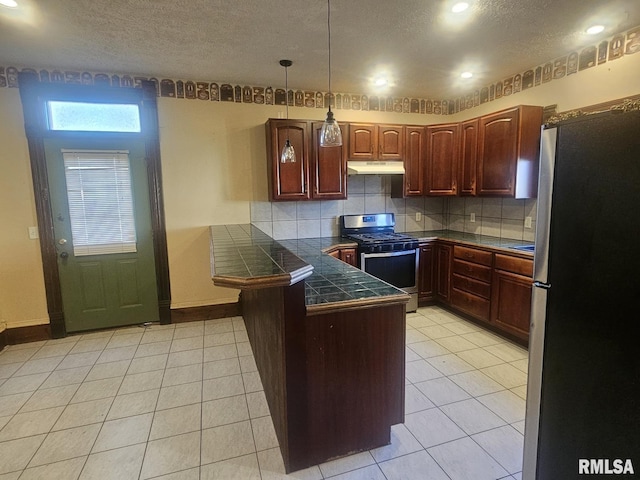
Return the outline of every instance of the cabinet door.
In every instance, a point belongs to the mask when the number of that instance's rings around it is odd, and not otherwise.
[[[302,200],[310,198],[309,189],[309,126],[307,122],[281,120],[270,120],[267,124],[268,152],[269,152],[268,164],[270,172],[270,192],[271,200]],[[280,163],[280,154],[288,137],[296,153],[296,163]]]
[[[426,135],[424,127],[407,127],[405,135],[405,152],[404,165],[405,169],[404,180],[404,192],[406,196],[422,196],[424,193],[424,170],[426,159],[426,144],[425,139]]]
[[[439,196],[450,195],[456,195],[457,189],[457,170],[459,150],[459,124],[454,124],[440,125],[431,127],[427,127],[427,146],[426,177],[425,181],[426,189],[426,194]]]
[[[357,267],[357,262],[356,249],[354,248],[344,248],[340,250],[340,256],[339,258],[346,263]]]
[[[425,301],[432,300],[434,296],[434,287],[433,276],[434,270],[434,248],[432,244],[420,245],[419,260],[419,274],[418,281],[419,293],[418,291],[419,299]]]
[[[506,195],[513,196],[515,192],[515,179],[518,150],[518,131],[519,109],[515,108],[509,110],[481,117],[479,121],[477,172],[477,194],[482,195]]]
[[[491,305],[491,321],[505,331],[515,335],[523,339],[528,339],[531,310],[532,279],[529,277],[495,269],[493,279],[493,287]]]
[[[461,129],[459,178],[458,187],[460,196],[472,196],[476,194],[476,175],[477,161],[478,139],[478,118],[461,123]]]
[[[320,147],[319,143],[320,133],[323,124],[314,122],[312,125],[313,137],[313,159],[311,171],[312,190],[311,195],[313,199],[347,199],[347,146],[345,141],[342,146],[330,147]],[[343,139],[347,140],[347,126],[343,123],[340,127],[343,135]]]
[[[378,125],[378,137],[379,143],[377,159],[382,160],[396,160],[403,159],[404,147],[404,127],[400,125]]]
[[[452,247],[448,245],[437,244],[435,251],[435,278],[436,296],[438,300],[448,304],[450,301],[450,275],[451,269]]]
[[[377,155],[378,138],[377,134],[378,132],[376,124],[365,124],[351,123],[349,126],[349,141],[348,148],[349,154],[348,158],[356,160],[374,160]]]

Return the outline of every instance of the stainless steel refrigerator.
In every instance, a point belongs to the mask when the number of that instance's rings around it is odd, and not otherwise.
[[[539,185],[532,313],[529,352],[529,370],[523,475],[524,480],[568,480],[576,478],[609,478],[609,474],[620,474],[621,478],[640,478],[640,111],[614,112],[585,116],[564,122],[542,131],[540,181]]]

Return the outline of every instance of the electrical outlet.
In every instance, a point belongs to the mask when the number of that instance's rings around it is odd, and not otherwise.
[[[28,227],[28,233],[29,239],[33,239],[32,240],[40,238],[39,237],[38,232],[38,228],[35,226],[31,226],[33,227]]]
[[[532,227],[532,217],[526,217],[524,221],[524,227],[527,228],[531,229]]]
[[[421,221],[422,216],[421,212],[416,212],[415,217],[415,218],[417,222]]]
[[[471,223],[475,223],[476,220],[475,213],[470,213],[470,221]]]

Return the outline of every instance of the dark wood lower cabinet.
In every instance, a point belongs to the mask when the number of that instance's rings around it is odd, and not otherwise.
[[[356,267],[358,266],[357,249],[353,248],[339,248],[334,250],[327,253],[329,255],[351,265]]]
[[[493,288],[491,302],[491,321],[501,329],[524,340],[528,339],[529,332],[532,288],[532,281],[533,264],[531,260],[512,257],[496,253],[496,263],[493,274]]]
[[[533,263],[532,259],[484,249],[438,241],[420,245],[419,301],[423,306],[435,301],[482,323],[523,343],[528,342],[531,306]]]
[[[452,251],[452,246],[445,244],[436,244],[435,251],[435,269],[434,273],[435,277],[435,287],[436,299],[445,304],[449,304],[450,302],[451,269]]]
[[[433,264],[434,260],[434,244],[424,244],[419,246],[419,267],[418,290],[418,299],[425,302],[434,300],[434,268]]]
[[[291,286],[244,290],[242,296],[244,320],[275,428],[287,473],[309,467],[336,457],[389,444],[391,426],[404,421],[405,307],[402,303],[309,315],[304,304],[305,281]]]
[[[346,263],[347,263],[353,266],[358,266],[357,251],[355,248],[345,248],[340,250],[339,259]]]

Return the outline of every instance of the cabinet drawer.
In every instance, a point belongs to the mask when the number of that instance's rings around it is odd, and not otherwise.
[[[451,305],[477,318],[487,321],[489,320],[490,312],[490,301],[472,294],[453,288],[451,292]]]
[[[453,263],[453,273],[456,273],[460,275],[470,277],[485,282],[490,283],[491,279],[491,268],[486,266],[476,264],[454,258]]]
[[[461,290],[483,297],[490,300],[490,293],[491,288],[490,284],[473,279],[465,276],[461,276],[457,274],[453,274],[452,287]]]
[[[531,277],[533,276],[533,262],[532,260],[501,254],[495,254],[495,269],[502,270]]]
[[[454,248],[454,258],[457,258],[482,265],[491,266],[493,253],[481,250],[460,246],[456,245]]]

